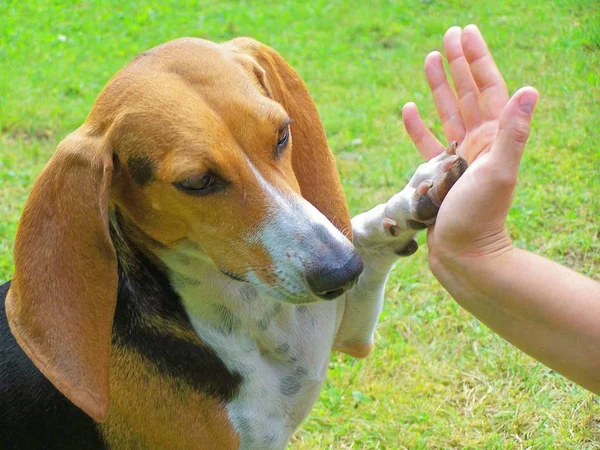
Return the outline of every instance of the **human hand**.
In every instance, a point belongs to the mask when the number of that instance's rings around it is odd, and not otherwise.
[[[456,93],[445,76],[441,54],[432,51],[425,60],[425,71],[447,140],[459,142],[458,153],[468,161],[470,166],[448,194],[439,211],[435,226],[429,229],[428,238],[430,261],[434,275],[446,261],[450,263],[460,256],[478,256],[494,254],[511,248],[511,243],[505,228],[506,217],[511,203],[522,152],[529,134],[529,125],[539,94],[531,87],[522,88],[509,100],[506,85],[477,27],[469,24],[463,31],[458,27],[449,28],[444,38],[444,47]],[[402,109],[405,128],[421,154],[428,159],[443,151],[444,147],[427,128],[413,103],[409,103]]]

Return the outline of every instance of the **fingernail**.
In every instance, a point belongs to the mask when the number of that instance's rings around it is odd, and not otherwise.
[[[519,99],[519,107],[521,111],[527,114],[531,113],[535,107],[537,102],[537,95],[533,92],[524,92]]]

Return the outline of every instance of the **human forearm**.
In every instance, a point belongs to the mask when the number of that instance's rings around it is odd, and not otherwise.
[[[558,264],[520,249],[511,248],[498,254],[481,257],[471,257],[463,256],[454,260],[432,260],[432,269],[440,282],[461,305],[510,342],[532,356],[576,382],[599,394],[600,392],[600,284]]]

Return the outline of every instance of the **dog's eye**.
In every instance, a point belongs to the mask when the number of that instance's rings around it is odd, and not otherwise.
[[[290,135],[290,129],[289,124],[286,124],[286,126],[280,130],[279,139],[277,143],[276,152],[277,156],[280,156],[284,149],[286,148],[289,141]]]
[[[195,177],[179,182],[173,183],[177,188],[187,193],[198,195],[205,195],[210,193],[214,191],[217,186],[216,182],[216,178],[212,173],[208,173],[203,175]]]

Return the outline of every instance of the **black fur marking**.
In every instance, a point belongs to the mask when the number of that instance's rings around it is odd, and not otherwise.
[[[238,426],[240,431],[247,433],[251,433],[252,431],[252,422],[248,417],[242,416],[238,418]]]
[[[9,328],[5,311],[5,299],[11,283],[7,283],[0,287],[0,449],[25,449],[29,450],[54,449],[102,449],[106,447],[93,420],[63,396],[44,376],[33,364],[16,342]]]
[[[242,378],[240,374],[229,371],[212,349],[199,343],[195,344],[177,337],[149,323],[148,318],[152,316],[175,323],[191,331],[191,325],[180,298],[173,289],[164,271],[138,248],[121,238],[111,223],[111,233],[119,258],[119,281],[117,305],[113,330],[113,345],[123,346],[138,352],[161,373],[177,378],[197,390],[226,401],[234,397],[238,391]],[[62,395],[33,364],[16,342],[9,328],[5,311],[5,299],[11,283],[0,286],[0,449],[56,450],[105,449],[106,445],[94,421]],[[123,225],[121,216],[117,213],[112,216],[112,222]]]
[[[151,159],[146,156],[134,156],[127,161],[127,165],[129,169],[131,175],[134,180],[137,184],[141,186],[145,186],[154,179],[156,170],[155,163]]]
[[[263,440],[263,444],[268,448],[268,447],[273,445],[277,439],[278,438],[274,435],[270,434],[270,435],[265,436]]]
[[[289,396],[296,394],[300,390],[301,386],[299,379],[295,376],[288,376],[282,380],[280,388],[282,394]]]
[[[295,371],[294,375],[288,376],[283,379],[281,383],[280,388],[281,393],[287,396],[294,395],[299,392],[302,385],[300,380],[308,374],[306,368],[300,366]]]
[[[251,302],[255,300],[257,296],[257,289],[252,286],[245,286],[239,290],[242,299],[246,302]]]
[[[311,312],[307,306],[303,305],[304,306],[299,306],[297,309],[297,313],[303,315],[306,321],[307,319],[312,327],[316,325],[316,319],[313,313]]]
[[[128,347],[141,354],[163,374],[178,378],[197,390],[227,401],[231,399],[237,394],[242,378],[239,373],[229,371],[222,361],[210,347],[189,342],[149,324],[146,319],[153,315],[174,322],[183,328],[192,330],[191,324],[180,297],[174,290],[163,269],[153,262],[139,248],[135,248],[131,242],[124,242],[118,238],[122,234],[114,232],[114,227],[124,220],[117,214],[111,224],[111,232],[118,255],[131,255],[133,260],[119,261],[119,278],[118,297],[113,330],[113,342],[117,345]],[[128,251],[120,251],[126,245]]]
[[[290,344],[288,343],[281,343],[276,347],[275,351],[277,354],[281,354],[285,355],[289,353],[290,349]]]
[[[238,330],[241,326],[241,320],[233,314],[233,313],[230,309],[223,305],[214,304],[212,308],[217,317],[216,318],[217,322],[216,325],[223,333],[230,334]]]
[[[283,343],[278,345],[275,349],[275,353],[282,361],[296,362],[298,358],[292,353],[291,348],[289,343]]]
[[[260,329],[262,330],[266,330],[269,326],[273,318],[277,315],[278,315],[282,308],[281,304],[277,303],[273,308],[272,310],[267,313],[264,317],[259,320],[258,324]]]

